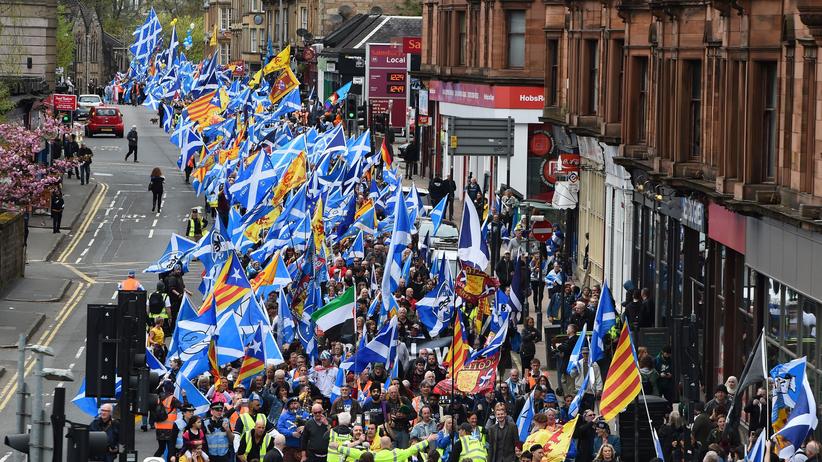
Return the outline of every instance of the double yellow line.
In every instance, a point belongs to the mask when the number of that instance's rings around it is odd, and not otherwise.
[[[42,333],[36,344],[47,346],[50,345],[57,333],[79,304],[90,285],[84,282],[80,282],[74,290],[68,301],[58,315],[53,326]],[[14,396],[17,391],[17,381],[20,373],[17,370],[0,393],[0,412],[2,412]],[[30,374],[35,362],[33,356],[26,361],[24,372],[24,377]]]
[[[74,236],[68,245],[58,257],[55,262],[62,263],[66,263],[67,259],[77,246],[84,236],[101,205],[109,188],[107,184],[101,183],[101,187],[92,203],[92,207],[86,215]]]

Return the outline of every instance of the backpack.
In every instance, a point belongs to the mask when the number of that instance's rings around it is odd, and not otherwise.
[[[151,313],[156,314],[161,313],[165,306],[165,301],[162,293],[154,291],[149,298],[149,309]]]
[[[153,413],[154,415],[154,422],[162,422],[168,419],[168,412],[162,402],[159,402],[156,406]]]

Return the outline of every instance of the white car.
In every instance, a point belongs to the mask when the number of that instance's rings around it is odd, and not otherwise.
[[[88,108],[95,107],[103,105],[103,102],[100,96],[95,94],[85,94],[79,96],[77,100],[78,107],[84,107]]]

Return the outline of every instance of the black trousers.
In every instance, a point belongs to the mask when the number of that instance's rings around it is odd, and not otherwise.
[[[90,175],[90,164],[81,164],[80,169],[80,175],[79,175],[81,182],[82,185],[87,184],[89,183]]]
[[[129,149],[125,157],[125,160],[128,160],[132,153],[134,154],[134,162],[137,162],[137,145],[133,145],[129,144]]]
[[[175,440],[158,440],[158,449],[154,452],[154,457],[163,457],[164,453],[168,451],[166,459],[167,460],[172,457],[176,456]]]
[[[159,191],[152,191],[152,211],[154,211],[156,206],[156,210],[159,212],[162,206],[162,201],[163,191],[161,190]]]
[[[53,225],[53,232],[55,233],[59,232],[61,224],[63,211],[57,212],[52,211],[51,213]]]

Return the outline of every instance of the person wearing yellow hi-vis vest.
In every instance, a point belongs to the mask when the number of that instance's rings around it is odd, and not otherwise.
[[[486,462],[488,455],[485,446],[482,441],[473,435],[473,428],[470,423],[464,422],[459,426],[458,435],[458,439],[455,443],[451,451],[451,460],[463,461],[468,460],[472,462]]]
[[[186,236],[193,238],[197,241],[204,233],[208,222],[205,218],[200,216],[197,208],[196,207],[191,210],[190,216],[187,222]]]
[[[259,414],[254,427],[244,433],[238,447],[237,454],[237,459],[241,462],[246,462],[252,460],[263,460],[265,453],[273,449],[273,439],[270,435],[266,433],[266,421],[263,415]]]
[[[327,462],[340,462],[341,458],[340,449],[345,446],[354,439],[353,433],[350,427],[351,419],[351,414],[347,412],[340,412],[337,416],[338,425],[328,431],[329,449],[327,455]],[[337,447],[334,448],[330,447],[330,443],[336,443]]]
[[[419,453],[428,447],[429,443],[435,441],[437,437],[436,434],[431,434],[425,440],[406,449],[394,449],[390,438],[386,436],[380,437],[380,449],[375,452],[371,452],[373,455],[374,462],[407,462],[409,458]],[[354,462],[360,460],[361,456],[369,451],[360,450],[346,446],[342,446],[336,443],[329,443],[329,448],[339,448],[339,452],[345,461]]]

